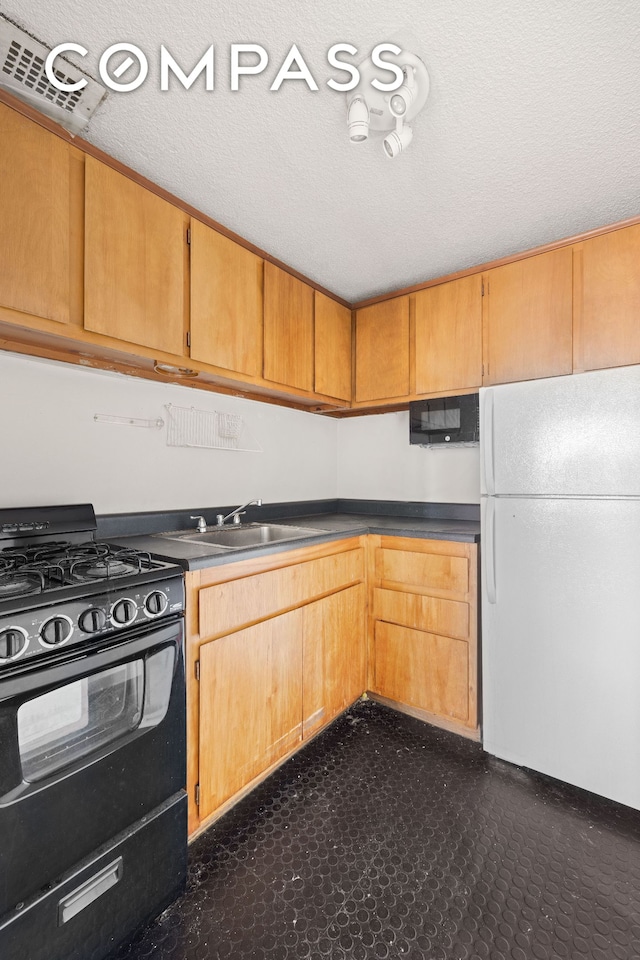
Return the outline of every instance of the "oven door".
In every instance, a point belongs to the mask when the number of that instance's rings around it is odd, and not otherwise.
[[[183,619],[148,626],[90,652],[64,651],[42,663],[0,674],[0,916],[172,796],[185,786],[185,693],[183,653]]]

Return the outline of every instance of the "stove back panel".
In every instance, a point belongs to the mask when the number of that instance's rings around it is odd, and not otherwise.
[[[94,510],[92,504],[81,504],[77,505],[61,505],[38,507],[0,509],[0,541],[14,541],[18,543],[27,537],[35,543],[41,538],[47,538],[78,533],[88,534],[95,532],[97,525]]]

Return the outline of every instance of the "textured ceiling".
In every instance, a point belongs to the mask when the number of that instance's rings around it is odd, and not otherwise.
[[[93,118],[87,139],[295,268],[351,301],[464,268],[640,213],[640,2],[636,0],[485,0],[484,4],[461,0],[368,0],[348,5],[341,0],[310,0],[272,5],[241,0],[225,5],[199,0],[81,4],[76,0],[0,0],[0,10],[50,46],[70,40],[89,48],[89,57],[73,59],[96,77],[98,56],[113,42],[136,43],[150,58],[150,74],[144,85],[132,93],[111,93]],[[386,159],[379,139],[352,146],[346,136],[345,97],[325,86],[328,77],[345,78],[327,65],[326,52],[334,42],[352,42],[365,58],[376,43],[391,40],[422,56],[430,72],[431,92],[424,112],[416,119],[412,147],[393,162]],[[190,89],[159,90],[159,47],[163,42],[188,73],[210,43],[216,46],[216,91],[204,92],[202,78]],[[232,42],[261,43],[269,52],[271,63],[263,76],[244,79],[238,94],[228,88],[228,48]],[[312,94],[302,82],[286,83],[278,93],[267,89],[291,44],[296,42],[321,88]]]

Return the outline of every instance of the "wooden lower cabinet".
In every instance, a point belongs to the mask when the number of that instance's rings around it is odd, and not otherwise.
[[[363,537],[348,539],[187,573],[187,679],[189,829],[192,834],[221,814],[309,738],[363,694],[366,686],[366,599]]]
[[[203,645],[200,654],[200,817],[205,818],[259,774],[288,753],[302,739],[302,692],[300,679],[302,667],[302,610],[295,610]]]
[[[374,690],[391,700],[466,724],[469,718],[469,659],[468,642],[412,629],[377,620],[375,624],[375,663]]]
[[[302,704],[303,708],[303,737],[306,738],[344,710],[362,694],[366,686],[365,623],[365,586],[360,584],[305,606],[302,611],[304,619],[302,664],[303,672]]]
[[[477,739],[477,548],[475,544],[392,537],[368,536],[332,542],[187,573],[187,675],[189,827],[191,835],[212,822],[291,754],[368,690],[374,698],[444,727]]]
[[[369,631],[369,689],[375,697],[433,723],[478,740],[477,686],[478,668],[477,548],[475,544],[405,538],[370,536]]]

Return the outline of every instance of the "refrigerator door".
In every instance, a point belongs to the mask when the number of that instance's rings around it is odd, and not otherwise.
[[[640,365],[487,388],[480,391],[481,479],[483,494],[526,496],[640,496]]]
[[[640,501],[483,498],[483,542],[492,540],[487,527],[492,526],[494,552],[484,556],[483,597],[483,678],[484,748],[495,756],[542,772],[640,810],[640,693]]]

